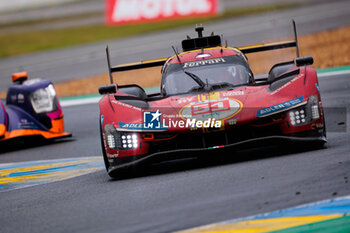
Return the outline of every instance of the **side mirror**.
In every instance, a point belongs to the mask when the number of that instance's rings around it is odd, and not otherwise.
[[[296,58],[295,61],[296,66],[312,65],[314,62],[313,57],[311,56],[306,56],[308,57],[304,57]]]
[[[111,85],[107,85],[99,87],[99,92],[101,95],[108,94],[115,94],[117,92],[117,88],[116,84],[109,84]]]

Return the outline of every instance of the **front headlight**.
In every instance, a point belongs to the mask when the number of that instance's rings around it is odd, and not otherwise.
[[[129,150],[135,149],[139,147],[138,138],[137,134],[134,134],[124,133],[120,135],[119,143],[120,143],[122,149]]]
[[[293,126],[300,125],[306,124],[305,123],[308,118],[306,118],[305,109],[304,107],[289,111],[289,115],[290,121]]]
[[[311,96],[310,95],[309,102],[308,104],[312,107],[310,107],[311,109],[311,115],[313,120],[316,120],[320,118],[319,108],[319,104],[318,97],[315,95]]]
[[[39,114],[40,113],[51,112],[56,110],[57,106],[54,101],[56,97],[56,93],[54,88],[52,84],[51,84],[45,88],[39,89],[32,93],[30,98],[34,111]]]
[[[125,150],[134,150],[140,147],[139,135],[136,133],[131,133],[117,132],[114,127],[115,126],[110,125],[106,125],[105,128],[106,139],[108,147],[112,149]]]
[[[306,105],[293,109],[289,111],[289,119],[290,123],[294,126],[298,126],[308,124],[320,118],[319,109],[318,97],[315,95],[311,95],[313,96],[310,96]]]

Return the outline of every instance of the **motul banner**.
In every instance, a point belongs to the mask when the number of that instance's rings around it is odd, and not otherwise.
[[[206,16],[218,14],[219,10],[219,0],[106,0],[106,20],[108,24],[116,24],[135,23],[151,21],[157,21],[167,19],[174,19],[182,17],[197,16]]]

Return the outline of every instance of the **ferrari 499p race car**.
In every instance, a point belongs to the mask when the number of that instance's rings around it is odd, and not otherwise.
[[[8,89],[6,101],[6,106],[0,100],[0,138],[1,148],[5,148],[5,143],[12,143],[20,141],[24,141],[24,139],[42,138],[47,139],[53,139],[71,136],[71,134],[64,131],[64,124],[63,113],[54,87],[51,81],[43,79],[35,79],[27,80],[27,72],[21,72],[12,74],[12,80],[14,84]]]
[[[104,160],[108,174],[113,177],[123,168],[129,168],[141,163],[159,161],[200,154],[206,151],[249,147],[260,145],[280,144],[284,142],[302,142],[322,146],[326,141],[325,125],[317,75],[315,70],[309,66],[313,63],[313,57],[299,57],[296,30],[293,22],[295,40],[289,41],[240,47],[222,46],[221,37],[216,35],[203,36],[203,27],[197,27],[198,38],[188,38],[182,41],[183,52],[179,53],[174,49],[175,55],[170,57],[111,67],[108,48],[106,48],[111,84],[100,87],[99,91],[103,96],[99,103],[101,140]],[[255,79],[245,54],[289,47],[296,47],[298,57],[291,61],[275,64],[264,78]],[[113,83],[112,73],[156,66],[162,66],[160,92],[148,94],[139,85],[118,85]]]

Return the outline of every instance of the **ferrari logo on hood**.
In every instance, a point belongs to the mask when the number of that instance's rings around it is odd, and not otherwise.
[[[227,61],[223,58],[215,58],[213,59],[203,60],[199,61],[189,62],[184,63],[183,68],[195,67],[199,66],[215,64],[224,63]]]

